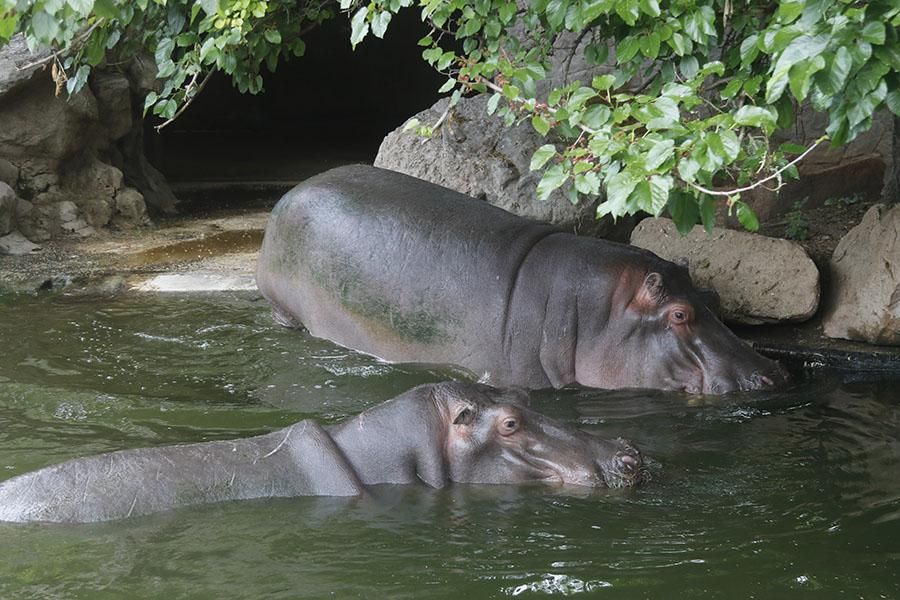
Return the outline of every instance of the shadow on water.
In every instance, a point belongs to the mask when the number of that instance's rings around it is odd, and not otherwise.
[[[365,498],[303,498],[210,505],[106,524],[66,526],[0,524],[4,548],[15,548],[0,563],[0,598],[256,598],[383,597],[402,598],[597,593],[620,598],[784,598],[900,597],[900,409],[894,384],[817,377],[799,380],[790,390],[702,398],[648,391],[552,390],[533,394],[532,407],[601,436],[632,439],[650,459],[650,481],[636,490],[594,491],[511,486],[377,487]],[[308,418],[334,423],[420,383],[459,376],[453,372],[412,365],[388,365],[304,334],[273,326],[266,304],[243,297],[92,299],[45,296],[0,301],[0,339],[13,340],[0,360],[0,467],[3,478],[72,457],[125,448],[248,436]]]

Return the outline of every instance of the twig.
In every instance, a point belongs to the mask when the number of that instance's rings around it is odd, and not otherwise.
[[[104,21],[100,19],[89,27],[83,32],[77,36],[66,50],[66,54],[76,51],[84,44],[96,28]],[[44,66],[58,59],[64,52],[57,50],[53,50],[50,55],[35,61],[21,65],[16,67],[19,71],[32,69],[31,68]]]
[[[740,188],[725,191],[711,190],[689,181],[685,181],[689,186],[703,193],[713,196],[729,196],[754,189],[774,179],[780,179],[781,175],[789,168],[797,164],[822,142],[829,138],[823,136],[818,139],[805,151],[800,155],[767,177],[755,182],[751,185]],[[781,187],[780,185],[773,190],[769,189],[774,191]]]
[[[162,130],[162,129],[176,120],[185,111],[204,88],[212,76],[217,70],[214,68],[207,72],[204,78],[194,92],[188,97],[188,93],[195,82],[195,78],[189,85],[185,92],[186,100],[179,109],[173,116],[154,128],[158,132]]]

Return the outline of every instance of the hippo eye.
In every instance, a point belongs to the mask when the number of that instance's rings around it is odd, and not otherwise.
[[[501,435],[509,435],[513,433],[518,430],[519,424],[516,418],[512,417],[506,417],[501,421],[500,431]]]
[[[453,422],[454,425],[470,425],[474,420],[475,413],[473,409],[469,407],[465,407],[459,412]]]
[[[682,324],[686,322],[688,318],[687,312],[681,309],[676,309],[670,312],[670,319],[672,323],[677,324]]]

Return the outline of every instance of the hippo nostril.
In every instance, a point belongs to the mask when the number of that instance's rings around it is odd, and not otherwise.
[[[619,451],[615,456],[617,464],[622,468],[631,470],[632,469],[636,469],[640,466],[640,462],[638,458],[631,454]]]

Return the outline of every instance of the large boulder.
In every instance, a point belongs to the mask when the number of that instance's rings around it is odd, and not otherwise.
[[[173,212],[176,200],[164,179],[147,162],[143,154],[141,104],[136,98],[143,95],[156,73],[135,64],[100,66],[94,69],[86,86],[71,98],[58,88],[51,75],[47,53],[32,54],[21,36],[15,36],[0,52],[0,181],[12,188],[18,197],[11,210],[5,203],[0,209],[0,229],[5,226],[4,214],[11,212],[13,226],[35,242],[70,233],[86,235],[103,226],[131,227],[148,223],[145,197],[162,212]],[[147,189],[145,195],[128,185]]]
[[[877,344],[900,345],[900,205],[889,209],[882,205],[875,205],[867,211],[862,221],[841,240],[835,250],[830,263],[829,301],[823,321],[823,330],[827,337],[857,340]]]
[[[0,181],[0,236],[4,236],[11,233],[15,219],[15,212],[18,199],[17,198],[14,190],[6,183]]]
[[[715,229],[710,236],[701,226],[696,226],[685,236],[680,236],[673,222],[664,218],[652,218],[641,221],[632,234],[632,244],[652,251],[663,258],[673,261],[687,260],[692,279],[698,287],[715,289],[720,297],[723,316],[728,321],[747,324],[756,324],[785,321],[800,322],[813,316],[819,304],[820,286],[818,270],[803,248],[794,242],[729,229]]]
[[[547,201],[538,201],[535,191],[541,174],[529,170],[532,153],[548,141],[536,133],[529,123],[506,128],[499,118],[487,115],[486,108],[488,96],[462,98],[433,138],[424,138],[411,131],[403,131],[402,127],[390,133],[383,141],[374,162],[375,166],[402,172],[487,201],[506,210],[525,217],[549,222],[577,230],[594,229],[596,201],[573,205],[561,190],[555,191]],[[436,123],[448,108],[446,98],[414,117],[425,123]]]

